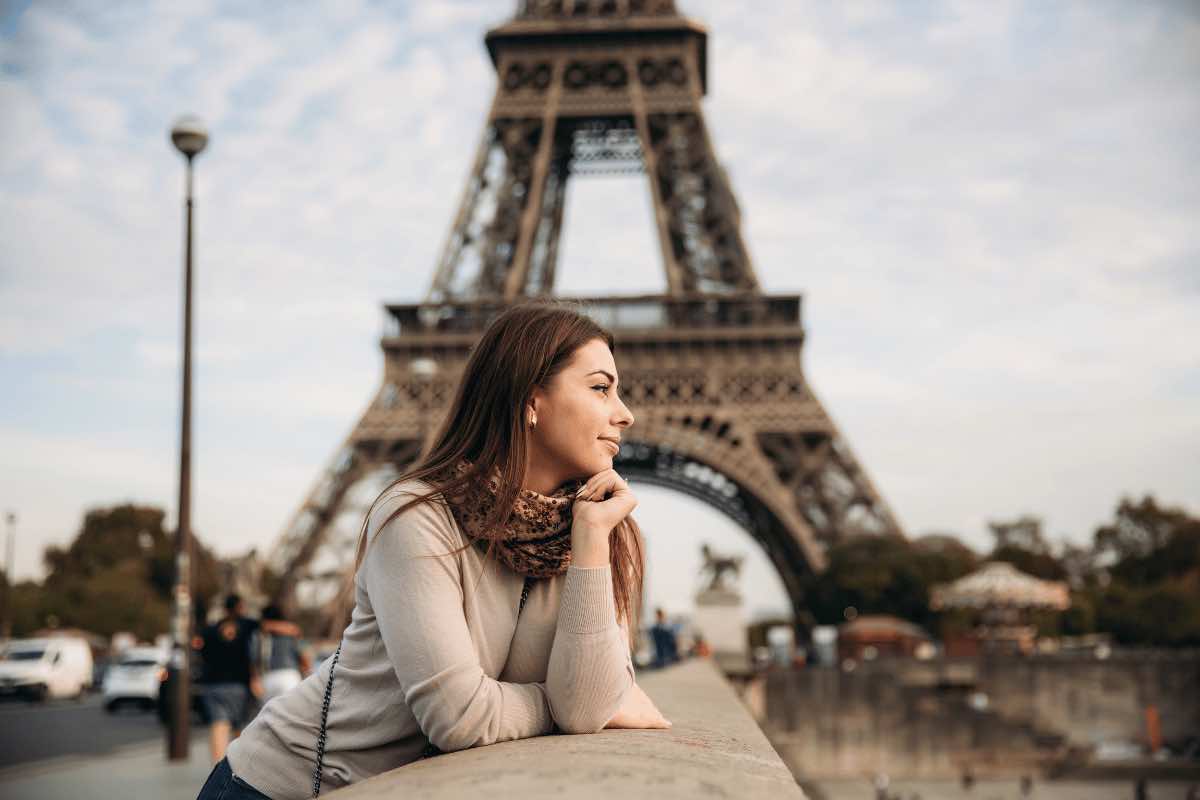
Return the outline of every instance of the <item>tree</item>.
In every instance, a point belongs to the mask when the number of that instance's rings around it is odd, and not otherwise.
[[[1041,555],[1048,555],[1052,549],[1042,533],[1042,522],[1040,518],[1030,515],[1024,515],[1015,520],[1009,521],[989,521],[987,525],[995,541],[994,550],[1006,548],[1015,548]]]
[[[175,562],[174,537],[163,528],[164,512],[157,508],[127,504],[87,511],[80,532],[67,548],[47,547],[44,558],[48,571],[31,621],[36,629],[54,618],[59,625],[78,627],[107,636],[117,631],[130,631],[145,640],[168,630],[172,602]],[[194,600],[201,609],[220,589],[215,558],[194,538],[192,558],[192,588]]]
[[[954,580],[976,567],[977,556],[965,545],[942,536],[916,543],[892,536],[860,536],[836,544],[830,549],[827,569],[821,575],[808,578],[807,594],[813,616],[820,624],[838,624],[845,621],[844,611],[851,606],[861,614],[889,614],[929,627],[937,618],[928,605],[933,585]]]
[[[1097,630],[1111,633],[1118,642],[1131,645],[1194,646],[1200,643],[1200,520],[1180,509],[1161,506],[1149,494],[1139,502],[1124,497],[1118,505],[1112,522],[1099,527],[1094,534],[1095,561],[1104,567],[1096,575],[1108,581],[1096,580],[1083,595],[1091,604]]]
[[[1028,514],[1012,521],[988,521],[988,527],[994,538],[995,545],[988,559],[1010,563],[1021,571],[1045,580],[1062,580],[1068,577],[1063,565],[1053,555],[1051,546],[1044,536],[1041,519]]]
[[[1094,549],[1099,560],[1107,565],[1113,578],[1132,584],[1147,584],[1186,574],[1200,568],[1200,519],[1191,517],[1180,508],[1161,508],[1148,494],[1138,504],[1124,497],[1118,505],[1113,522],[1096,529],[1094,536]]]
[[[1114,581],[1099,599],[1097,611],[1097,627],[1112,634],[1121,644],[1165,646],[1200,646],[1200,582],[1193,577],[1164,580],[1148,586],[1132,586]]]

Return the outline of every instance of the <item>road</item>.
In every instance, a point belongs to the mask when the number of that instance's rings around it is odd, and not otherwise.
[[[65,756],[103,755],[122,747],[159,740],[165,742],[165,732],[154,712],[127,709],[111,715],[103,710],[100,694],[94,693],[81,700],[53,700],[40,704],[32,704],[22,700],[6,700],[0,703],[0,769]],[[207,728],[193,721],[192,737],[207,737]]]

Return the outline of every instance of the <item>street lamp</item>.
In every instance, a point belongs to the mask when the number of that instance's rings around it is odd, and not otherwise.
[[[14,563],[14,551],[17,516],[15,512],[9,511],[6,515],[6,520],[8,527],[8,534],[5,567],[5,595],[4,614],[2,626],[0,630],[0,640],[7,641],[11,636],[13,617],[12,609],[13,605],[15,576]]]
[[[182,387],[182,408],[178,520],[176,535],[176,562],[172,629],[173,643],[168,690],[171,701],[168,706],[172,711],[168,734],[168,760],[186,760],[189,755],[191,700],[190,660],[192,621],[190,550],[190,489],[192,270],[193,159],[207,146],[208,134],[200,120],[190,114],[177,120],[171,131],[171,142],[187,159],[186,181],[184,312]]]

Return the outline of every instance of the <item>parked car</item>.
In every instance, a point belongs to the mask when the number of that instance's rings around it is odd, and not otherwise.
[[[39,702],[48,698],[79,697],[93,685],[93,662],[90,647],[84,639],[72,637],[52,637],[36,639],[19,639],[10,641],[0,653],[0,696],[20,696]]]
[[[128,648],[108,667],[102,684],[104,708],[110,713],[125,705],[135,705],[144,709],[153,709],[158,701],[160,685],[166,678],[166,667],[169,654],[159,648],[142,646]]]

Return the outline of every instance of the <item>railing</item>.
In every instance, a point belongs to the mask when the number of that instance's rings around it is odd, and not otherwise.
[[[734,691],[710,660],[697,660],[639,676],[639,682],[674,726],[666,731],[606,730],[596,734],[543,736],[450,753],[407,765],[330,794],[340,800],[419,797],[428,800],[487,797],[623,800],[646,797],[661,800],[704,798],[769,798],[773,800],[805,800],[802,791]]]
[[[681,297],[658,295],[612,298],[565,298],[599,323],[615,330],[662,330],[760,327],[764,326],[798,328],[801,324],[801,295],[768,296],[751,294],[747,295],[697,295]],[[488,322],[509,306],[501,301],[480,301],[387,305],[389,318],[385,336],[451,332],[480,333]]]

